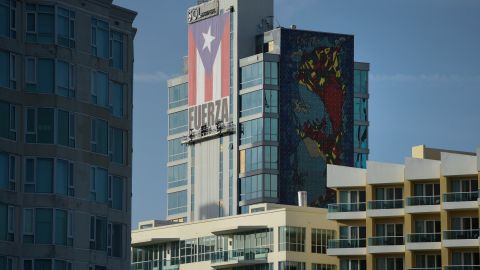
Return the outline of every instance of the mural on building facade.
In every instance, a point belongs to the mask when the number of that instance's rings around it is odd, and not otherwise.
[[[335,200],[335,194],[326,188],[326,164],[353,165],[353,36],[285,30],[282,34],[281,88],[280,101],[281,119],[287,119],[281,127],[282,133],[282,145],[288,145],[280,155],[281,159],[282,181],[290,182],[285,189],[279,192],[285,193],[281,197],[295,200],[295,193],[299,190],[308,190],[309,205],[323,207]],[[283,132],[286,128],[289,132]]]

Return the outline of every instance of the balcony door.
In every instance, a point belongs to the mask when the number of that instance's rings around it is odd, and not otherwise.
[[[479,218],[473,217],[453,217],[451,220],[451,229],[454,230],[478,230],[479,228]]]
[[[440,184],[438,183],[424,183],[420,184],[415,184],[414,187],[414,196],[430,197],[435,196],[439,196],[440,194]]]
[[[440,221],[436,220],[417,220],[419,221],[415,221],[415,233],[421,233],[428,234],[439,233],[441,232],[441,228]]]
[[[352,226],[341,226],[340,229],[340,239],[365,239],[366,237],[366,227]]]
[[[452,255],[452,264],[450,265],[454,265],[461,266],[459,265],[466,266],[476,266],[480,265],[480,256],[479,252],[453,252]]]
[[[426,255],[421,254],[415,256],[415,267],[417,268],[430,269],[442,269],[441,255],[436,255],[432,254]]]
[[[473,192],[478,190],[478,180],[476,179],[463,179],[461,180],[453,180],[452,179],[450,189],[451,187],[451,192]]]
[[[340,203],[349,203],[353,204],[360,203],[365,203],[365,191],[341,191],[340,194]]]
[[[403,188],[376,188],[375,191],[375,200],[389,200],[387,201],[396,200],[402,200],[403,198]]]

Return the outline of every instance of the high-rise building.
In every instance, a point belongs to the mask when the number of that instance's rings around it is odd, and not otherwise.
[[[289,28],[273,27],[273,0],[210,0],[190,8],[187,13],[188,33],[188,55],[185,59],[185,74],[168,81],[169,94],[168,125],[168,220],[190,221],[247,213],[249,205],[264,202],[296,205],[297,191],[308,191],[308,205],[322,207],[335,200],[335,192],[326,188],[326,164],[364,167],[368,156],[368,63],[354,63],[354,36],[348,35],[298,30],[295,25]]]
[[[132,142],[133,42],[136,31],[131,25],[137,13],[111,4],[113,0],[54,0],[45,2],[33,0],[20,1],[2,0],[0,4],[0,269],[14,270],[60,269],[91,270],[128,269],[130,261]]]
[[[480,166],[480,148],[474,153],[428,148],[422,145],[412,148],[412,157],[405,158],[405,164],[393,164],[368,161],[365,169],[332,165],[328,165],[327,185],[337,191],[338,203],[329,205],[328,218],[337,222],[337,230],[338,239],[328,240],[327,255],[339,257],[339,270],[366,269],[390,270],[407,269],[480,269],[479,196]]]

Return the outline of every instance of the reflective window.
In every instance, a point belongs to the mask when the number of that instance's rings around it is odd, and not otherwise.
[[[368,126],[364,125],[354,125],[354,148],[368,149]]]
[[[53,94],[55,90],[55,60],[51,59],[41,58],[37,59],[35,58],[27,57],[26,60],[25,76],[26,80],[26,91],[29,92],[39,93],[46,94]]]
[[[16,157],[7,153],[4,152],[0,152],[0,189],[4,190],[15,191],[16,187]]]
[[[256,91],[242,95],[240,97],[240,116],[242,117],[262,112],[263,102],[263,91],[259,90],[260,91]]]
[[[75,12],[58,6],[57,11],[57,43],[65,47],[69,47],[74,48],[75,46]]]
[[[0,138],[16,141],[17,137],[17,115],[16,106],[5,102],[0,101]]]
[[[279,270],[305,270],[305,264],[304,262],[286,261],[282,261],[284,262],[279,262]]]
[[[186,83],[178,85],[169,88],[169,109],[175,108],[180,106],[187,105],[188,103],[188,85],[189,84]]]
[[[16,37],[16,15],[15,11],[16,7],[16,1],[14,0],[4,0],[0,1],[0,36],[15,39]]]
[[[240,124],[240,145],[254,143],[263,141],[262,140],[263,134],[263,118],[260,118],[245,122],[244,122]]]
[[[108,22],[104,21],[94,18],[93,17],[91,22],[92,26],[91,45],[93,55],[102,58],[107,59],[110,57],[110,53],[109,46],[110,48],[109,39],[109,26]]]
[[[168,151],[169,161],[174,161],[187,158],[187,147],[186,145],[181,143],[182,142],[182,138],[172,140],[168,141]]]
[[[0,255],[0,269],[5,270],[16,270],[17,260],[17,258],[16,257],[12,257]]]
[[[106,121],[99,119],[92,119],[91,122],[91,151],[102,154],[107,155],[108,153],[108,131],[109,133],[108,124]]]
[[[26,4],[26,26],[27,24],[26,41],[29,42],[47,44],[53,44],[55,41],[55,6],[49,5],[44,5]]]
[[[75,114],[66,111],[58,110],[57,121],[58,125],[57,134],[57,138],[58,144],[75,148]]]
[[[281,226],[283,227],[279,227],[279,251],[286,251],[305,252],[305,228],[301,227]]]
[[[123,209],[124,188],[124,178],[117,176],[111,176],[111,180],[112,182],[108,184],[111,186],[111,198],[110,207],[114,209],[121,210]]]
[[[364,153],[354,153],[354,157],[355,167],[358,168],[366,168],[366,163],[368,159],[368,154]]]
[[[68,62],[62,61],[57,61],[56,70],[56,93],[61,96],[68,97],[75,97],[74,82],[74,69],[73,65],[69,64]]]
[[[91,216],[90,221],[90,249],[94,250],[107,251],[107,240],[108,236],[107,223],[107,219],[103,217],[101,217]]]
[[[271,169],[275,170],[278,169],[278,148],[275,146],[264,146],[264,168],[267,169]]]
[[[277,198],[278,194],[278,176],[269,174],[263,174],[242,178],[240,180],[240,200],[243,201],[251,200],[261,198]]]
[[[241,76],[240,89],[244,89],[250,87],[264,83],[263,82],[263,62],[260,62],[245,66],[241,68]]]
[[[264,136],[264,140],[267,141],[278,141],[278,119],[274,118],[264,118],[265,123]]]
[[[275,146],[264,146],[262,147],[257,147],[245,149],[240,151],[240,173],[245,173],[251,171],[262,169],[278,169],[278,148]]]
[[[168,215],[174,215],[184,213],[188,212],[187,211],[187,191],[179,191],[181,192],[169,193],[168,196]]]
[[[23,239],[24,243],[45,244],[51,244],[67,246],[73,246],[73,233],[72,229],[73,223],[73,213],[67,210],[46,208],[25,208],[23,214],[24,225],[23,228]]]
[[[55,119],[55,110],[52,108],[26,108],[26,143],[35,143],[54,144]]]
[[[361,121],[368,121],[368,99],[364,98],[354,98],[354,120]]]
[[[368,71],[360,70],[355,70],[354,73],[354,92],[364,93],[368,93]]]
[[[278,85],[278,63],[276,62],[265,62],[265,84],[276,85]]]
[[[125,158],[125,136],[126,132],[120,129],[112,127],[110,127],[109,142],[109,146],[110,160],[115,163],[124,164]]]
[[[336,265],[328,264],[314,264],[316,263],[312,264],[312,270],[336,270]]]
[[[340,259],[340,270],[367,270],[366,264],[366,260],[350,259]]]
[[[91,93],[92,103],[100,106],[107,107],[109,106],[109,87],[108,74],[106,73],[100,72],[94,71],[96,72],[92,72],[91,79]]]
[[[311,235],[311,239],[312,253],[317,253],[326,254],[327,245],[328,241],[335,238],[335,231],[331,230],[319,229],[312,228]]]
[[[102,168],[96,167],[91,167],[90,182],[90,188],[91,200],[96,202],[103,203],[107,203],[108,201],[108,174],[107,170]]]
[[[16,218],[15,215],[15,208],[16,207],[0,203],[0,241],[12,241],[12,243],[15,239],[14,234],[16,228],[15,223]]]
[[[178,165],[169,167],[168,168],[168,188],[173,188],[175,187],[187,185],[187,178],[188,168],[187,163],[186,163]]]
[[[111,66],[117,69],[122,70],[123,70],[124,62],[124,51],[123,34],[119,32],[115,31],[111,31]]]
[[[169,135],[185,132],[188,130],[188,110],[178,112],[174,113],[168,115],[169,119],[168,123],[169,125]]]
[[[124,87],[121,83],[111,82],[111,90],[110,95],[111,103],[112,109],[111,107],[112,113],[113,115],[119,117],[123,117],[125,113],[125,94]]]
[[[16,58],[15,54],[0,50],[0,87],[8,88],[12,89],[16,89]]]
[[[377,257],[375,262],[376,264],[376,269],[381,270],[403,270],[404,266],[403,257]]]
[[[40,193],[53,193],[71,196],[74,196],[73,171],[73,163],[65,160],[49,158],[25,158],[25,183],[24,188],[25,192]]]
[[[278,91],[274,90],[264,90],[265,94],[265,101],[264,99],[265,111],[267,113],[278,113]]]

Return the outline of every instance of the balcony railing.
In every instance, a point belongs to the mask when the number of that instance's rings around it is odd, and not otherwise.
[[[444,270],[480,270],[480,265],[454,265],[452,266],[445,266]]]
[[[471,201],[475,201],[478,199],[479,193],[478,191],[474,191],[470,192],[460,192],[444,193],[443,196],[443,201],[446,202],[452,202]]]
[[[431,205],[439,205],[440,203],[440,195],[435,195],[437,196],[419,196],[407,197],[406,201],[406,205],[408,206],[412,206]]]
[[[137,262],[131,263],[131,270],[174,270],[179,269],[180,265],[180,261],[178,260],[151,260],[149,261]]]
[[[252,248],[250,249],[231,250],[225,251],[218,251],[213,254],[211,259],[211,263],[219,263],[233,261],[245,261],[266,260],[267,256],[270,251],[270,248]]]
[[[379,236],[375,237],[372,237],[368,239],[368,245],[371,246],[381,246],[400,245],[404,245],[404,237],[402,236]]]
[[[360,202],[356,203],[345,203],[329,204],[328,207],[328,212],[330,213],[343,212],[355,212],[364,211],[366,210],[366,206],[365,202]]]
[[[441,240],[441,233],[416,233],[414,234],[408,234],[407,237],[407,242],[411,243],[428,242],[440,242]]]
[[[365,248],[366,246],[366,239],[333,239],[328,241],[327,249],[328,248],[333,248],[331,249],[342,248]]]
[[[440,267],[419,267],[415,268],[410,268],[407,270],[442,270],[442,268]]]
[[[480,235],[480,230],[478,229],[475,229],[471,230],[448,230],[443,232],[443,238],[448,240],[473,239],[477,239]]]
[[[368,209],[374,210],[375,209],[394,209],[403,208],[404,206],[404,200],[402,199],[400,200],[379,200],[369,201],[368,204]]]

